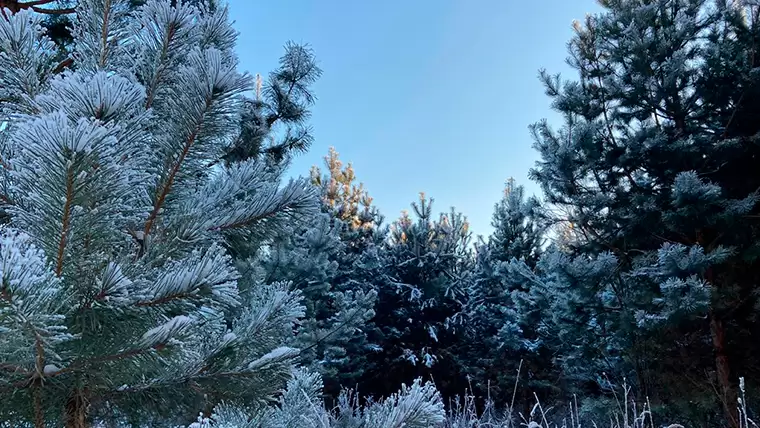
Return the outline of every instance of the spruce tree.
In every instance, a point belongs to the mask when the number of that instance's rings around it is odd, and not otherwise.
[[[238,135],[244,92],[252,88],[251,78],[236,71],[235,34],[228,22],[226,8],[207,9],[157,0],[150,0],[134,11],[125,0],[80,0],[74,26],[74,69],[55,76],[55,45],[43,34],[40,17],[27,10],[6,11],[0,22],[0,137],[3,165],[2,200],[12,219],[0,232],[3,278],[0,303],[0,376],[4,399],[0,407],[0,418],[16,425],[86,427],[97,421],[163,425],[180,422],[188,415],[226,400],[259,407],[274,395],[289,376],[297,351],[285,346],[303,312],[298,295],[285,284],[248,281],[246,293],[239,292],[240,272],[225,249],[233,238],[248,237],[264,240],[318,208],[315,192],[307,180],[294,180],[281,188],[264,163],[251,160],[207,167],[221,157]]]
[[[578,72],[577,81],[562,82],[558,76],[541,75],[554,106],[565,120],[560,130],[553,130],[546,121],[532,127],[541,158],[531,176],[541,184],[548,202],[566,213],[553,219],[572,224],[576,240],[544,257],[535,272],[516,266],[523,276],[548,292],[532,301],[545,305],[546,337],[553,337],[559,362],[567,374],[586,381],[587,391],[601,392],[627,378],[637,392],[695,421],[738,425],[736,410],[738,376],[745,376],[749,385],[757,385],[756,347],[749,335],[756,330],[758,267],[757,203],[760,178],[757,171],[758,99],[758,7],[755,3],[696,0],[603,0],[604,12],[575,25],[576,34],[570,44],[570,63]]]

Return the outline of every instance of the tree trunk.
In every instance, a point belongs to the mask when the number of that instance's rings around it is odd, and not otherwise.
[[[43,406],[42,401],[42,392],[39,384],[39,380],[37,380],[37,384],[33,385],[31,390],[33,398],[34,410],[34,428],[45,428],[45,418]]]
[[[75,390],[67,401],[65,410],[66,428],[89,428],[88,419],[88,413],[89,405],[86,395],[80,390]]]
[[[710,320],[711,334],[715,358],[716,371],[720,395],[719,397],[723,405],[726,416],[732,427],[738,428],[737,402],[738,396],[730,377],[731,370],[726,349],[725,327],[722,320],[720,320],[713,310],[710,310]]]

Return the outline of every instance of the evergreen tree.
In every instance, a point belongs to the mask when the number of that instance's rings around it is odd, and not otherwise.
[[[335,218],[350,226],[342,230],[343,234],[355,231],[362,232],[368,236],[379,229],[382,219],[376,208],[372,205],[373,201],[361,182],[357,184],[354,170],[351,164],[344,166],[337,151],[332,146],[324,159],[325,173],[316,166],[312,167],[311,175],[313,183],[321,188],[322,199],[324,210],[329,213]],[[344,241],[350,241],[361,248],[366,244],[366,239],[344,239]]]
[[[379,216],[363,186],[354,184],[355,178],[351,165],[343,167],[336,151],[332,149],[325,159],[326,175],[317,167],[312,168],[312,182],[321,192],[322,210],[307,221],[307,226],[288,228],[270,247],[261,264],[269,281],[288,281],[303,293],[307,316],[299,327],[298,346],[302,349],[301,360],[304,364],[311,365],[322,374],[325,384],[324,393],[336,399],[342,387],[354,387],[363,368],[363,357],[369,346],[366,340],[367,324],[374,314],[374,301],[377,294],[372,284],[379,266],[374,248],[378,241]]]
[[[310,87],[321,75],[321,70],[318,66],[312,50],[307,46],[287,42],[278,68],[270,73],[269,78],[264,82],[258,74],[254,83],[255,97],[246,97],[239,120],[240,131],[230,143],[222,159],[228,163],[265,155],[271,163],[284,163],[291,155],[306,151],[313,140],[307,121],[310,117],[310,108],[316,99]],[[0,11],[9,10],[11,14],[24,9],[44,17],[40,24],[46,29],[46,35],[57,47],[57,65],[53,71],[57,73],[77,66],[73,53],[72,19],[76,19],[79,6],[74,0],[38,0],[32,1],[0,0]],[[219,0],[183,0],[179,2],[212,13],[221,7]],[[124,4],[129,11],[136,12],[147,0],[127,0]],[[170,0],[171,6],[177,6],[178,0]]]
[[[404,385],[399,392],[379,402],[372,402],[363,407],[359,406],[351,391],[344,391],[341,395],[336,412],[326,412],[319,397],[322,386],[320,376],[298,369],[288,384],[277,405],[257,412],[242,408],[226,405],[219,406],[210,418],[199,417],[198,421],[187,428],[365,428],[427,428],[438,426],[444,422],[445,413],[441,396],[431,383],[422,384],[418,379],[408,387]]]
[[[45,17],[40,24],[45,28],[47,37],[58,47],[59,63],[56,68],[59,72],[72,65],[74,60],[70,56],[74,39],[71,31],[77,10],[77,2],[73,0],[0,0],[0,11],[7,9],[13,14],[21,10],[27,10]],[[183,0],[187,3],[199,7],[215,7],[217,2],[213,0]],[[128,0],[129,8],[133,10],[144,4],[146,0]],[[177,0],[172,0],[172,5],[176,6]]]
[[[310,226],[288,227],[269,247],[261,262],[266,282],[287,282],[304,296],[305,317],[299,324],[294,345],[301,349],[300,360],[303,364],[312,366],[327,378],[332,387],[328,392],[336,395],[340,391],[341,379],[337,379],[353,357],[347,353],[346,346],[352,346],[353,342],[362,340],[364,335],[361,329],[374,314],[373,309],[376,293],[370,289],[335,287],[339,263],[344,257],[345,245],[341,242],[338,233],[341,222],[331,226],[331,217],[325,213],[317,213],[309,218]]]
[[[421,194],[419,202],[412,204],[416,219],[405,213],[391,228],[391,233],[382,253],[384,267],[382,281],[378,286],[378,299],[373,330],[370,334],[370,341],[380,346],[376,352],[368,356],[368,365],[361,383],[367,394],[386,395],[396,389],[400,383],[408,382],[417,377],[432,377],[444,395],[456,395],[464,391],[466,383],[461,362],[454,352],[458,342],[455,315],[461,313],[471,258],[469,243],[470,236],[468,224],[463,216],[452,209],[451,214],[441,214],[437,220],[432,217],[432,201]]]
[[[235,33],[229,26],[226,7],[211,10],[157,0],[150,0],[133,12],[126,1],[80,0],[73,29],[75,70],[54,76],[56,46],[42,33],[40,17],[27,10],[5,12],[6,18],[0,19],[1,144],[4,202],[12,220],[1,230],[2,282],[0,305],[0,384],[5,398],[0,406],[0,418],[21,427],[25,420],[37,426],[86,427],[98,421],[118,420],[135,424],[180,423],[190,410],[213,406],[222,400],[259,407],[274,395],[288,376],[297,351],[285,346],[303,312],[298,294],[283,284],[249,283],[245,293],[238,292],[241,275],[225,249],[233,237],[250,236],[263,240],[318,208],[315,192],[306,180],[294,180],[281,188],[263,163],[252,160],[208,168],[240,133],[237,123],[243,108],[242,93],[252,87],[251,78],[236,72]]]
[[[270,163],[277,164],[286,163],[291,156],[308,149],[313,139],[307,121],[311,115],[310,108],[316,99],[310,87],[321,75],[321,70],[318,66],[312,50],[307,46],[288,43],[285,47],[285,53],[280,59],[280,66],[271,73],[267,81],[263,82],[257,74],[255,85],[255,97],[246,99],[240,119],[240,132],[227,149],[223,159],[228,162],[239,161],[264,156]]]
[[[539,393],[545,399],[545,392],[552,386],[546,376],[552,363],[547,360],[546,350],[535,345],[535,319],[528,321],[528,314],[517,314],[512,294],[527,291],[531,285],[518,276],[516,282],[509,270],[509,262],[518,261],[534,268],[542,251],[544,229],[538,225],[540,205],[535,197],[525,199],[524,188],[510,179],[506,185],[503,198],[495,205],[492,222],[494,230],[487,242],[482,242],[476,246],[476,257],[465,310],[467,317],[468,340],[462,352],[467,354],[468,373],[472,378],[475,392],[489,397],[497,403],[510,403],[519,370],[523,404],[530,406],[534,400],[532,393]]]
[[[576,236],[563,251],[551,251],[538,265],[537,274],[524,266],[514,269],[547,293],[533,297],[533,304],[544,307],[545,337],[552,338],[564,375],[586,380],[586,392],[599,392],[627,377],[637,392],[699,423],[722,420],[737,426],[735,386],[739,376],[746,376],[748,385],[757,385],[756,345],[748,336],[757,329],[758,240],[757,203],[760,176],[757,171],[758,99],[758,6],[753,3],[698,0],[602,0],[605,11],[576,26],[576,34],[570,45],[570,63],[579,73],[578,80],[562,83],[558,77],[541,74],[554,106],[564,117],[564,126],[556,132],[544,121],[532,127],[541,158],[531,175],[542,185],[547,201],[567,214],[554,220],[571,223]]]
[[[540,204],[535,197],[526,198],[524,187],[516,184],[514,179],[509,179],[504,190],[504,196],[494,208],[492,224],[494,230],[489,239],[489,245],[491,252],[491,259],[500,262],[510,261],[514,258],[525,261],[530,267],[535,265],[542,251],[543,237],[543,228],[539,225],[540,215]]]
[[[350,163],[344,166],[336,150],[332,147],[324,159],[324,171],[315,166],[311,172],[312,183],[320,188],[322,212],[329,216],[331,225],[337,231],[343,249],[336,254],[337,267],[331,280],[332,290],[344,296],[364,296],[361,301],[342,300],[351,304],[355,311],[355,317],[347,318],[339,324],[351,328],[342,330],[349,334],[341,345],[343,356],[323,370],[325,387],[324,392],[327,396],[336,398],[343,388],[355,388],[365,370],[367,356],[377,347],[368,341],[367,332],[373,329],[374,306],[377,295],[377,278],[382,276],[383,267],[379,251],[386,236],[386,228],[382,227],[383,219],[363,185],[357,182],[353,167]]]

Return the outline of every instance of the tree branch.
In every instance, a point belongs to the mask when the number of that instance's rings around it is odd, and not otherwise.
[[[32,10],[37,13],[49,15],[59,15],[72,14],[76,12],[76,8],[54,9],[47,9],[35,7],[31,7]]]
[[[62,226],[61,235],[59,241],[58,249],[56,259],[56,266],[55,270],[56,276],[60,277],[62,272],[65,250],[67,242],[67,235],[69,227],[70,227],[71,213],[74,189],[74,178],[70,167],[69,166],[67,174],[66,192],[65,201],[63,209]]]
[[[0,0],[0,10],[8,9],[12,13],[16,13],[22,10],[32,9],[35,12],[50,15],[61,15],[75,13],[77,7],[58,9],[48,9],[38,7],[52,3],[57,0],[36,0],[25,2],[20,2],[17,0]]]
[[[204,123],[205,113],[211,106],[212,100],[210,96],[206,100],[204,112],[195,128],[188,138],[184,145],[179,157],[171,170],[164,185],[160,187],[161,189],[155,202],[154,207],[147,220],[143,232],[143,242],[147,242],[148,236],[157,217],[165,202],[166,198],[170,192],[175,179],[180,169],[192,146],[196,141],[199,134]]]

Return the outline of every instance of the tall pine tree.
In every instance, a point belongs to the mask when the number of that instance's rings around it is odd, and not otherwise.
[[[318,208],[316,194],[306,179],[293,180],[282,188],[263,163],[250,160],[209,168],[238,135],[244,92],[252,88],[251,78],[236,71],[235,34],[228,23],[226,7],[210,10],[152,0],[132,11],[127,1],[80,0],[73,30],[75,70],[54,76],[57,65],[55,46],[42,32],[39,16],[25,9],[0,19],[0,137],[3,165],[3,201],[12,218],[0,233],[2,287],[0,291],[0,387],[5,398],[0,406],[2,420],[22,425],[85,427],[96,421],[118,421],[139,424],[171,424],[223,400],[259,407],[279,391],[289,374],[297,351],[285,346],[303,312],[298,295],[283,284],[254,283],[243,293],[238,292],[241,275],[225,249],[234,236],[267,237]]]
[[[529,321],[526,313],[520,319],[512,293],[527,291],[531,284],[518,277],[516,281],[509,271],[509,263],[515,260],[534,268],[542,251],[544,231],[540,224],[540,204],[535,197],[525,198],[525,189],[510,178],[505,186],[503,198],[495,205],[492,221],[493,232],[488,241],[479,243],[476,247],[476,259],[468,292],[466,309],[468,340],[462,351],[467,353],[468,374],[472,376],[475,392],[500,404],[510,403],[519,369],[522,395],[520,402],[526,405],[532,404],[534,391],[546,398],[544,392],[552,386],[545,375],[550,372],[545,350],[535,343],[535,319]]]
[[[363,375],[367,364],[367,358],[378,346],[368,341],[367,333],[373,329],[374,304],[377,296],[377,287],[384,271],[381,256],[381,249],[387,234],[387,228],[382,226],[383,219],[363,185],[358,183],[351,163],[344,165],[335,149],[331,148],[324,160],[324,170],[314,166],[311,172],[312,183],[319,187],[322,201],[322,212],[328,215],[342,245],[342,249],[333,260],[338,264],[331,281],[333,291],[343,296],[343,300],[350,303],[352,299],[345,300],[345,296],[353,297],[353,316],[345,319],[338,324],[347,335],[340,345],[343,356],[329,365],[330,372],[325,376],[325,394],[336,398],[341,388],[355,388]]]
[[[465,390],[466,382],[463,365],[454,351],[459,342],[455,316],[462,311],[468,275],[472,260],[469,246],[470,234],[468,224],[464,216],[453,210],[448,214],[441,214],[436,220],[432,210],[432,200],[421,194],[419,202],[413,203],[414,217],[405,213],[391,228],[391,233],[381,256],[384,267],[381,280],[377,286],[378,298],[373,328],[369,340],[379,346],[375,353],[368,356],[368,364],[361,384],[367,394],[386,395],[397,388],[399,384],[420,376],[433,379],[444,395],[454,396]]]
[[[757,385],[756,345],[749,337],[757,328],[758,241],[757,204],[760,176],[757,171],[759,124],[754,118],[758,110],[758,6],[753,3],[699,0],[601,0],[604,12],[575,25],[576,34],[570,44],[570,64],[578,71],[578,79],[562,83],[558,76],[541,75],[554,107],[565,118],[562,128],[554,131],[546,121],[534,125],[535,145],[542,157],[531,175],[541,184],[548,202],[567,214],[554,220],[572,223],[575,237],[562,251],[552,251],[538,264],[538,276],[516,267],[547,293],[532,300],[545,305],[546,337],[554,339],[558,360],[567,375],[588,381],[586,392],[601,392],[627,378],[638,393],[700,422],[738,424],[736,409],[738,376],[746,376],[748,385]]]

